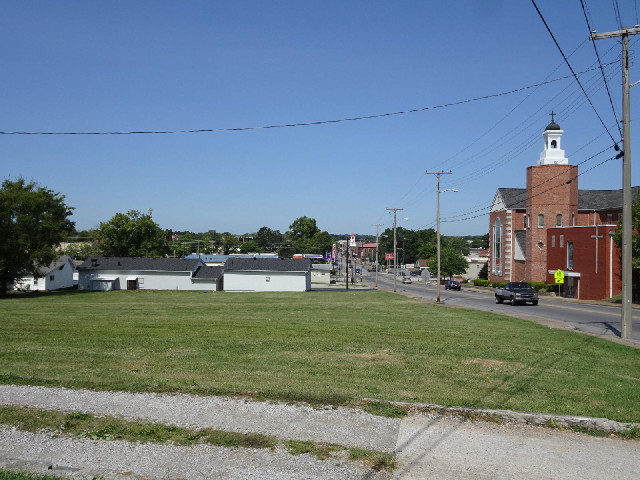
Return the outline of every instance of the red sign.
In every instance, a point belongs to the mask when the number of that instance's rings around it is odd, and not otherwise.
[[[385,253],[385,260],[393,260],[394,258],[394,253]]]

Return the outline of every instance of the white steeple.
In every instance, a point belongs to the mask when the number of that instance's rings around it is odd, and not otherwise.
[[[552,120],[543,133],[545,144],[544,150],[541,153],[538,165],[543,165],[568,164],[568,160],[565,156],[565,152],[561,147],[561,139],[563,131],[558,124],[554,122],[554,118],[555,112],[551,112]]]

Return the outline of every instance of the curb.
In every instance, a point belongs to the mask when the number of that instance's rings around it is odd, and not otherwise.
[[[640,428],[640,423],[619,422],[604,418],[550,414],[531,412],[524,412],[505,410],[478,409],[467,407],[444,406],[426,403],[394,402],[388,402],[394,405],[407,409],[413,413],[432,413],[451,416],[491,421],[499,420],[514,423],[549,427],[554,426],[565,428],[578,427],[603,431],[610,433],[624,432],[632,428]],[[380,401],[371,399],[363,399],[369,401]]]

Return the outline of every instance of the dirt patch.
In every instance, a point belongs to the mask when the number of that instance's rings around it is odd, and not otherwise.
[[[512,369],[521,369],[525,366],[521,364],[502,361],[496,359],[480,358],[472,358],[470,359],[465,359],[462,363],[466,365],[480,365],[486,368],[494,371]]]

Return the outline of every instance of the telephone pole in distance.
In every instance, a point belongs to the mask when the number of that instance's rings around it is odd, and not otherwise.
[[[436,176],[437,180],[437,206],[436,204],[437,212],[437,300],[436,298],[437,303],[440,303],[440,278],[441,274],[440,241],[440,210],[439,205],[440,185],[440,175],[452,174],[452,171],[446,172],[442,171],[432,172],[426,171],[425,174],[429,175],[431,174]]]
[[[379,227],[383,226],[383,224],[375,224],[376,228],[376,259],[375,264],[376,268],[375,283],[375,287],[378,288],[378,279],[379,261],[378,257],[379,247]]]
[[[402,208],[386,208],[386,210],[393,211],[394,219],[394,275],[394,292],[396,292],[397,269],[397,252],[396,231],[396,225],[397,227],[396,217],[397,211],[402,210],[404,209]]]

